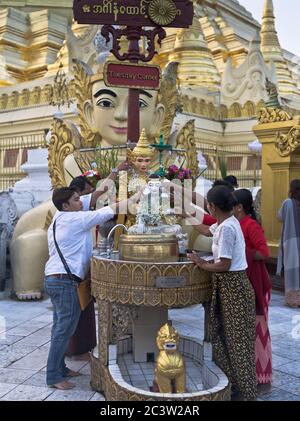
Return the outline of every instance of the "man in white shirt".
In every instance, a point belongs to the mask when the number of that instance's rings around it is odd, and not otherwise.
[[[111,219],[121,206],[127,206],[127,202],[111,205],[95,211],[83,211],[83,206],[78,193],[74,188],[61,188],[54,191],[52,199],[54,204],[58,210],[48,231],[49,259],[46,264],[45,271],[45,289],[51,299],[53,307],[53,324],[51,336],[51,342],[47,364],[47,385],[63,390],[72,389],[75,385],[65,380],[65,377],[72,375],[72,371],[65,366],[64,356],[70,338],[74,333],[81,313],[77,291],[78,282],[84,278],[89,268],[89,261],[92,255],[93,246],[91,228],[99,224],[100,225]],[[68,266],[73,277],[68,274],[55,246],[53,228],[55,222],[55,236],[57,244]],[[139,193],[130,199],[130,203],[138,199]]]

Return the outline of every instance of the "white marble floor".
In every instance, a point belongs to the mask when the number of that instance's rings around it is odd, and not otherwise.
[[[45,368],[49,345],[52,317],[51,304],[49,300],[34,302],[19,302],[7,298],[0,300],[0,401],[100,401],[105,399],[102,395],[90,389],[90,368],[88,362],[68,360],[68,367],[81,372],[82,376],[71,379],[77,386],[69,391],[61,391],[47,387],[45,383]],[[282,295],[274,292],[270,309],[270,327],[273,345],[273,356],[274,378],[272,390],[261,394],[259,399],[271,401],[276,400],[286,400],[300,401],[300,309],[291,309],[284,306]],[[203,310],[201,306],[194,306],[186,309],[174,309],[169,312],[169,318],[173,320],[173,324],[181,334],[201,339],[203,335]]]

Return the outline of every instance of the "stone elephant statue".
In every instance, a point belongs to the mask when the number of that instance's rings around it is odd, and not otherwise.
[[[25,213],[19,220],[14,231],[10,246],[11,264],[12,271],[13,291],[19,299],[25,300],[28,299],[38,299],[42,298],[43,288],[44,272],[45,264],[48,258],[47,230],[51,222],[56,209],[50,200],[47,201]]]

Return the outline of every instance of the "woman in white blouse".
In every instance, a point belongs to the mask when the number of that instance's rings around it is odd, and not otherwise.
[[[241,394],[244,399],[251,400],[256,400],[256,390],[255,351],[255,298],[253,289],[246,275],[247,264],[246,259],[244,238],[239,222],[233,215],[233,208],[236,203],[235,199],[229,189],[224,186],[216,186],[209,191],[207,197],[209,213],[217,219],[217,223],[211,226],[210,230],[213,236],[213,243],[212,248],[214,260],[210,263],[202,259],[195,253],[189,255],[190,260],[202,269],[213,272],[212,283],[211,320],[213,353],[215,361],[227,375],[232,385],[232,392]]]

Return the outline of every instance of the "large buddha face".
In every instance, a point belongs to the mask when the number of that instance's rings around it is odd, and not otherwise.
[[[118,145],[124,145],[127,141],[128,113],[128,88],[107,87],[103,81],[96,81],[92,87],[92,101],[86,101],[84,105],[84,112],[89,126],[100,133],[103,146]],[[157,104],[157,91],[144,90],[140,90],[139,102],[140,110],[140,127],[145,128],[148,138],[151,139],[158,133],[164,118],[164,106],[161,104]]]

